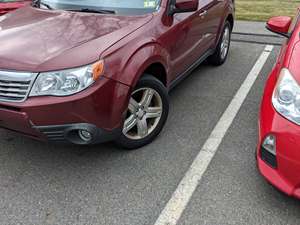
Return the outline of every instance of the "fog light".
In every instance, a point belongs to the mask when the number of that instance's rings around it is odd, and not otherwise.
[[[82,140],[86,142],[90,142],[92,139],[92,134],[89,132],[85,130],[79,130],[78,132],[79,136]]]
[[[276,155],[276,139],[274,135],[268,135],[264,140],[262,146],[263,148],[274,155]]]

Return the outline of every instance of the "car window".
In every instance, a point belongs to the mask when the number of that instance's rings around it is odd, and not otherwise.
[[[114,10],[118,14],[142,14],[155,11],[157,10],[160,4],[160,0],[74,0],[42,0],[40,1],[49,5],[55,9],[76,9],[89,8],[101,10],[101,9],[110,10]]]
[[[300,11],[298,8],[296,16],[294,17],[291,25],[289,29],[289,33],[292,33],[294,30],[300,19],[300,13],[299,15]]]

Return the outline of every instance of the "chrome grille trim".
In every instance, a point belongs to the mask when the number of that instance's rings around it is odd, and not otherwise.
[[[38,73],[19,72],[17,71],[0,71],[0,101],[9,102],[22,102],[26,100],[29,94],[33,84],[38,74]]]

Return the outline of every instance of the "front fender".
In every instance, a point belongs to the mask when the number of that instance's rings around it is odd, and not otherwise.
[[[163,65],[168,75],[169,69],[168,64],[170,57],[167,51],[163,47],[156,43],[151,42],[145,44],[141,47],[133,52],[130,56],[125,49],[120,49],[109,57],[105,59],[105,63],[108,68],[115,68],[107,72],[105,75],[112,79],[132,87],[134,87],[147,68],[151,65],[155,63],[159,63]],[[167,84],[170,82],[167,76]]]

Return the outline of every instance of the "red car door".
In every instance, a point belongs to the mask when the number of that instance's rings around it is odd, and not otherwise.
[[[219,32],[221,33],[221,31],[219,31],[221,23],[222,23],[224,15],[224,11],[226,7],[226,0],[199,0],[199,6],[200,10],[199,14],[199,18],[196,24],[197,24],[197,31],[199,32],[199,36],[202,36],[202,40],[199,44],[199,50],[200,52],[204,50],[205,51],[206,50],[215,44],[216,39]]]
[[[197,11],[189,13],[178,13],[173,16],[169,31],[165,33],[165,36],[172,36],[165,39],[170,40],[174,40],[165,44],[165,46],[169,46],[169,50],[171,55],[172,71],[171,70],[173,80],[175,79],[191,67],[203,54],[214,44],[222,18],[225,2],[222,0],[199,0],[199,6]]]
[[[226,1],[224,0],[199,0],[199,8],[193,24],[191,36],[195,38],[194,43],[195,41],[195,46],[193,46],[194,50],[191,59],[196,60],[204,54],[210,49],[214,47],[223,17]]]
[[[201,43],[201,37],[199,33],[199,29],[197,32],[197,24],[199,20],[198,15],[199,11],[189,13],[180,13],[174,14],[171,23],[172,23],[168,31],[164,33],[164,37],[161,39],[165,41],[164,46],[168,47],[170,54],[170,58],[172,66],[171,76],[173,80],[184,72],[198,59],[203,52],[198,52],[199,41]]]

